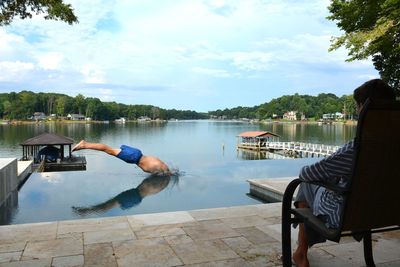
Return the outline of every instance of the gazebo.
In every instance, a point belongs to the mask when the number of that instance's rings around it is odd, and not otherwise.
[[[239,148],[255,150],[259,150],[266,149],[266,142],[278,142],[280,137],[276,134],[266,131],[248,131],[242,133],[238,135],[238,143],[237,147]]]
[[[71,151],[72,150],[71,146],[74,142],[73,139],[55,134],[48,133],[44,133],[34,137],[28,139],[21,144],[23,151],[23,155],[22,160],[33,160],[34,162],[33,167],[38,169],[40,171],[61,171],[82,170],[86,170],[86,160],[84,156],[72,156]],[[59,149],[59,161],[53,162],[46,162],[44,159],[41,163],[37,161],[37,157],[42,147],[46,147],[48,146],[53,146]],[[68,146],[68,155],[69,156],[65,157],[64,152],[65,151],[64,146]]]
[[[26,140],[21,144],[23,152],[22,160],[36,159],[37,154],[38,154],[41,147],[46,146],[59,146],[60,152],[60,159],[64,161],[64,146],[67,145],[69,153],[69,158],[71,158],[71,146],[74,142],[74,140],[70,138],[50,133],[44,133]]]

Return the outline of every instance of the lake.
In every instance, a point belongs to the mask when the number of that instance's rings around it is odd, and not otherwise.
[[[19,144],[27,139],[45,132],[54,133],[72,138],[77,142],[82,139],[92,142],[100,142],[115,147],[125,144],[140,148],[144,154],[157,156],[173,168],[179,170],[179,175],[169,178],[152,177],[140,170],[136,165],[128,164],[116,158],[98,151],[84,150],[75,153],[85,156],[87,161],[87,171],[34,173],[14,196],[18,204],[13,207],[0,207],[0,224],[13,224],[106,216],[124,215],[221,207],[261,203],[248,195],[249,186],[246,180],[257,178],[296,176],[302,166],[315,162],[318,158],[273,160],[269,159],[253,160],[247,159],[258,159],[260,155],[253,155],[236,149],[237,135],[242,132],[255,130],[270,131],[280,135],[280,141],[293,141],[310,142],[331,145],[341,145],[352,139],[355,134],[355,126],[341,124],[325,125],[298,123],[285,123],[251,124],[246,122],[202,120],[192,121],[149,122],[144,123],[130,122],[124,124],[66,123],[49,123],[17,125],[0,125],[0,157],[22,157],[22,149]]]

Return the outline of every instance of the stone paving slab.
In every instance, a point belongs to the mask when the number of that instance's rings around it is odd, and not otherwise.
[[[281,203],[274,203],[224,208],[113,217],[5,226],[0,226],[0,267],[30,266],[35,267],[49,266],[62,267],[93,266],[215,266],[281,266],[281,226],[280,221]],[[311,266],[364,266],[362,243],[355,242],[352,238],[344,238],[340,243],[328,242],[314,246],[309,252]],[[378,267],[400,266],[400,231],[373,234],[374,257]],[[297,229],[292,230],[292,247],[296,247]]]

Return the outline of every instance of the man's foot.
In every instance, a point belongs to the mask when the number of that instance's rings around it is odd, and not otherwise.
[[[293,254],[292,259],[295,266],[302,267],[309,267],[309,262],[307,256],[302,253],[295,251]]]
[[[72,152],[80,150],[85,148],[85,146],[86,142],[83,140],[81,140],[77,145],[72,148]]]

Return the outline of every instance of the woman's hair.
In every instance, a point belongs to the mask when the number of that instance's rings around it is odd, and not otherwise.
[[[355,101],[360,105],[360,104],[364,104],[367,99],[375,100],[379,99],[384,100],[395,100],[396,98],[395,93],[393,88],[380,79],[374,79],[369,81],[368,81],[363,84],[354,90],[354,92],[353,96]]]

